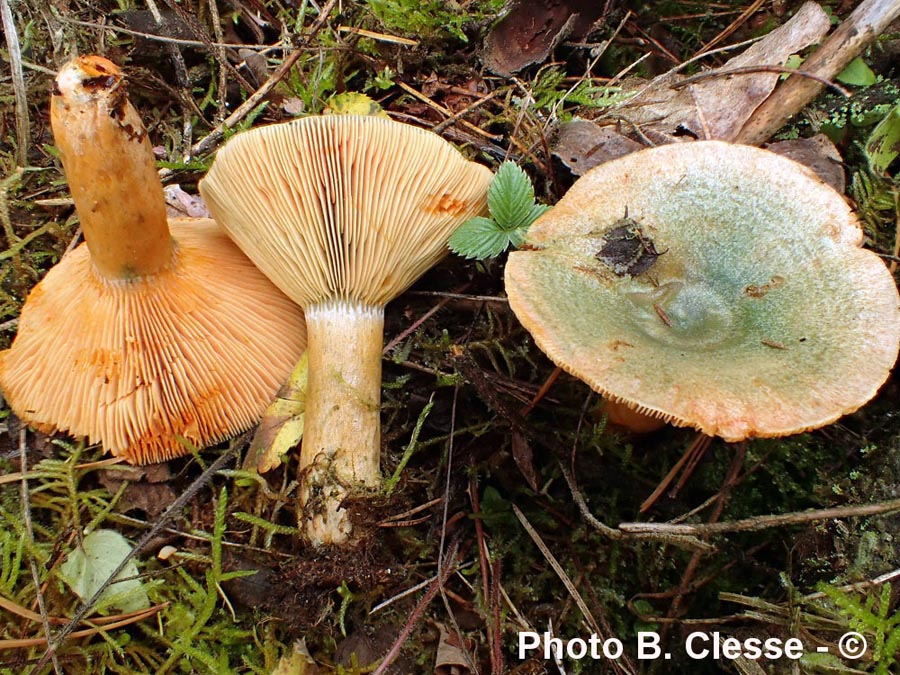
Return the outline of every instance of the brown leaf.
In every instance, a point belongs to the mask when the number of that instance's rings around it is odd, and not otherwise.
[[[511,439],[513,456],[517,466],[531,489],[537,493],[539,489],[533,462],[533,451],[528,441],[522,434],[513,429]]]
[[[188,23],[175,12],[167,10],[160,11],[161,22],[157,24],[156,17],[149,10],[126,10],[115,14],[115,18],[122,22],[126,27],[136,32],[182,40],[196,40],[196,35]]]
[[[842,158],[838,150],[828,137],[822,133],[810,138],[781,141],[764,146],[769,150],[782,155],[809,167],[825,182],[838,192],[843,194],[846,186]]]
[[[384,626],[372,635],[363,628],[350,632],[346,638],[339,642],[335,650],[335,662],[348,670],[353,668],[352,672],[359,672],[358,668],[364,669],[380,662],[390,649],[393,641],[393,636],[400,630],[400,626]],[[402,653],[386,671],[386,675],[405,675],[409,673],[420,672],[420,667],[416,666],[408,655]]]
[[[114,468],[101,470],[99,474],[99,482],[112,494],[116,494],[126,480],[130,483],[116,505],[116,510],[122,514],[134,510],[141,510],[151,519],[160,514],[178,497],[169,484],[171,473],[167,463],[162,463],[139,467],[120,465]]]
[[[435,675],[464,675],[472,673],[471,666],[471,660],[464,647],[463,638],[455,631],[450,631],[442,624],[438,624],[440,634],[435,661]]]
[[[615,131],[609,126],[601,127],[589,120],[574,120],[560,126],[552,146],[552,151],[570,170],[574,174],[580,176],[593,167],[615,158],[643,148],[643,145]]]
[[[769,95],[777,84],[780,73],[760,71],[733,75],[711,76],[684,86],[678,86],[684,78],[667,74],[642,87],[643,91],[616,109],[619,114],[641,128],[665,134],[673,141],[685,135],[703,139],[734,140],[754,111]],[[719,70],[723,72],[740,68],[783,66],[791,55],[824,37],[830,28],[830,21],[820,6],[813,2],[806,2],[794,17],[740,54],[730,60]]]
[[[602,15],[605,3],[589,0],[518,0],[511,8],[507,15],[496,24],[485,39],[483,60],[487,68],[499,74],[509,76],[527,66],[544,61],[555,46],[567,37],[581,38]]]
[[[238,55],[246,65],[247,69],[252,77],[253,82],[258,86],[262,85],[267,80],[269,75],[268,68],[268,62],[265,56],[256,51],[244,48],[238,49]]]

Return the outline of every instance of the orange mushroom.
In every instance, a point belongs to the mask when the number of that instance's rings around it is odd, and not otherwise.
[[[86,241],[62,259],[29,294],[21,314],[18,333],[10,349],[0,353],[0,387],[15,413],[32,426],[47,431],[57,429],[101,443],[111,453],[137,464],[164,460],[234,435],[254,425],[305,346],[303,313],[262,275],[211,219],[167,220],[162,186],[155,169],[151,145],[137,113],[127,100],[123,75],[115,64],[100,56],[85,56],[69,62],[58,72],[51,102],[51,123]]]
[[[437,134],[376,116],[328,115],[254,129],[235,136],[222,148],[199,188],[215,218],[273,282],[305,309],[309,332],[309,376],[300,464],[301,521],[308,540],[315,545],[347,542],[352,528],[342,502],[351,491],[380,485],[380,402],[384,307],[448,252],[448,237],[463,221],[484,211],[491,170],[465,158]]]

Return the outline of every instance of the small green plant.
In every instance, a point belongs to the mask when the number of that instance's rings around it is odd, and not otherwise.
[[[387,66],[385,67],[372,76],[367,79],[364,89],[368,90],[373,89],[377,91],[384,91],[394,86],[394,80],[397,74],[394,70]]]
[[[554,65],[540,69],[531,85],[531,100],[517,99],[519,105],[528,106],[547,111],[563,120],[571,119],[573,113],[565,107],[575,109],[582,108],[593,109],[609,108],[631,97],[633,93],[623,91],[622,87],[596,86],[590,78],[583,78],[570,87],[566,85],[567,72],[562,68]]]
[[[464,43],[469,42],[463,28],[466,24],[475,23],[495,15],[503,8],[503,0],[487,0],[483,2],[449,3],[436,0],[366,0],[370,11],[389,33],[395,33],[429,39],[437,39],[448,35]]]
[[[450,237],[449,246],[456,253],[467,258],[480,260],[498,255],[512,246],[520,246],[530,225],[550,207],[535,202],[533,185],[524,171],[511,161],[506,161],[499,168],[488,189],[488,205],[490,217],[477,216],[463,223]]]
[[[288,97],[299,99],[301,111],[308,114],[319,114],[329,98],[336,92],[339,82],[343,80],[350,80],[355,73],[340,73],[337,64],[333,59],[327,58],[325,49],[332,46],[326,43],[320,51],[300,58],[296,67],[292,69],[282,83],[282,87],[286,92]],[[326,42],[323,38],[320,43]]]
[[[876,665],[874,672],[877,675],[885,675],[896,672],[893,668],[897,663],[897,655],[900,648],[900,611],[891,612],[891,596],[892,588],[890,584],[884,584],[879,595],[871,594],[859,599],[842,590],[822,583],[819,588],[837,607],[840,614],[846,619],[853,630],[868,636],[872,660]]]

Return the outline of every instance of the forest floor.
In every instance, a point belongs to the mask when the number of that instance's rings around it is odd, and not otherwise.
[[[355,548],[317,551],[299,543],[296,516],[296,456],[264,476],[242,469],[250,435],[159,465],[136,469],[106,463],[103,449],[67,437],[27,431],[0,398],[0,673],[298,673],[526,674],[555,673],[900,673],[900,503],[900,387],[891,378],[867,406],[829,426],[794,436],[729,443],[676,426],[637,436],[606,423],[599,396],[580,380],[556,369],[511,312],[503,287],[504,253],[478,261],[450,255],[386,308],[382,404],[382,474],[397,477],[392,490],[353,505],[360,541]],[[664,131],[623,124],[619,107],[637,88],[678,67],[686,77],[720,66],[752,40],[779,28],[800,10],[800,2],[518,2],[503,34],[496,23],[509,9],[502,0],[328,2],[308,0],[26,0],[9,4],[21,51],[0,48],[5,63],[22,63],[22,84],[4,66],[0,84],[0,349],[11,345],[26,294],[79,238],[79,227],[50,130],[48,104],[54,72],[75,54],[101,53],[123,68],[131,100],[143,117],[168,184],[193,197],[222,140],[243,129],[359,104],[346,93],[365,94],[396,120],[433,130],[492,171],[509,159],[526,170],[539,202],[552,206],[570,188],[597,147],[594,141],[559,142],[560,126],[576,118],[606,124],[630,144],[647,145],[698,135],[688,124]],[[880,121],[900,114],[900,25],[893,23],[843,78],[844,95],[828,89],[767,140],[803,139],[824,132],[840,156],[840,187],[860,214],[867,249],[897,259],[897,161],[874,164],[867,144]],[[134,543],[153,530],[132,571],[148,602],[129,614],[113,601],[93,611],[52,651],[46,645],[82,604],[66,579],[66,563],[91,532],[112,530]],[[695,631],[746,638],[802,639],[801,659],[690,658],[683,645]],[[520,655],[519,636],[526,631],[567,638],[575,651],[558,662],[533,649]],[[618,525],[637,521],[720,526],[690,534],[629,535]],[[639,635],[656,633],[672,660],[639,658]],[[869,644],[859,660],[841,657],[841,636],[852,630]],[[858,2],[823,2],[832,26],[846,20]],[[578,641],[595,634],[609,654],[577,659]],[[263,88],[256,105],[236,114],[243,102]]]

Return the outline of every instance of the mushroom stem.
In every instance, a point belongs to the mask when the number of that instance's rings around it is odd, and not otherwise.
[[[351,526],[341,502],[355,488],[374,488],[380,484],[380,409],[381,365],[384,315],[383,308],[349,300],[328,300],[305,308],[308,336],[308,383],[305,428],[300,458],[300,512],[301,528],[314,546],[343,543],[348,538]]]
[[[603,400],[601,411],[607,415],[608,423],[625,429],[635,434],[646,434],[657,430],[666,425],[665,419],[646,414],[624,404],[607,398]]]
[[[95,270],[108,279],[129,279],[153,274],[171,266],[174,250],[168,227],[163,189],[156,171],[151,145],[138,114],[127,100],[123,75],[115,64],[99,56],[86,56],[75,59],[60,70],[51,104],[51,121],[55,139]]]

